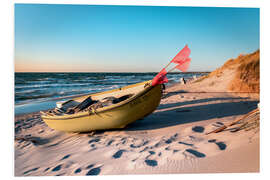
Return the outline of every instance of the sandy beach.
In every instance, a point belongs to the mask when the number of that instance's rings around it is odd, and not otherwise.
[[[1,164],[6,168],[11,168],[11,172],[3,170],[14,178],[54,178],[58,176],[65,178],[85,178],[89,175],[95,178],[118,177],[122,178],[139,177],[153,175],[175,176],[179,179],[185,176],[197,176],[195,180],[210,179],[212,174],[216,180],[229,179],[226,175],[245,174],[253,179],[252,175],[259,176],[267,172],[269,151],[265,146],[269,138],[263,135],[263,130],[267,131],[268,118],[264,116],[268,101],[268,91],[263,91],[267,85],[260,86],[260,77],[266,83],[268,75],[261,76],[261,68],[267,68],[265,53],[268,31],[263,31],[263,20],[267,18],[265,6],[255,1],[245,1],[234,4],[233,1],[216,2],[148,1],[107,2],[93,1],[53,2],[21,2],[15,1],[4,8],[12,18],[2,22],[11,22],[3,37],[10,37],[8,41],[3,41],[3,52],[7,54],[2,60],[4,69],[2,85],[6,91],[2,93],[2,121],[10,123],[11,127],[3,126],[4,131],[12,129],[11,139],[7,138],[8,132],[3,131],[2,140],[11,144],[2,146],[7,152],[0,153],[6,158]],[[260,51],[262,47],[263,63],[260,65]],[[11,110],[12,121],[7,120]],[[13,153],[8,157],[9,152]]]
[[[184,84],[176,84],[166,89],[159,107],[150,115],[131,124],[127,128],[120,130],[100,131],[93,133],[65,133],[51,129],[42,121],[38,112],[34,113],[15,116],[15,176],[66,176],[140,174],[170,174],[193,173],[228,173],[259,172],[259,159],[260,145],[259,128],[237,130],[241,123],[230,127],[219,133],[205,134],[211,131],[242,117],[249,112],[257,108],[259,97],[257,93],[231,93],[227,88],[235,73],[235,69],[226,69],[220,77],[215,76],[200,80],[194,80]]]

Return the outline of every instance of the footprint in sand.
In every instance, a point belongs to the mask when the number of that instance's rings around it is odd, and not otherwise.
[[[96,138],[89,140],[88,144],[90,144],[94,142],[99,142],[101,140],[99,138]]]
[[[195,156],[198,158],[202,158],[206,157],[206,155],[193,149],[186,149],[186,151]]]
[[[215,124],[211,124],[216,127],[220,127],[224,125],[224,123],[220,122],[215,122]]]
[[[51,168],[49,167],[47,168],[42,172],[45,172],[49,170]]]
[[[74,173],[77,174],[81,172],[82,171],[81,168],[79,168],[75,170]]]
[[[213,143],[216,142],[216,139],[212,139],[208,140],[209,143]]]
[[[221,150],[225,150],[227,146],[225,143],[221,142],[217,142],[216,144],[219,148]]]
[[[223,125],[225,124],[221,122],[216,122],[216,124]]]
[[[152,155],[156,153],[154,151],[150,151],[148,152]]]
[[[144,146],[150,142],[148,141],[144,141],[138,145],[132,144],[129,146],[132,148],[139,148],[143,146]]]
[[[180,141],[177,143],[182,144],[188,146],[193,146],[193,144],[188,143]]]
[[[110,146],[115,140],[110,140],[107,144],[106,146]]]
[[[65,156],[60,160],[64,160],[70,157],[72,155],[69,154]]]
[[[90,169],[90,168],[94,167],[95,164],[91,164],[87,166],[86,169]]]
[[[142,150],[138,152],[141,153],[149,149],[149,147],[147,146]],[[152,149],[151,146],[150,149]]]
[[[172,142],[172,140],[170,139],[168,139],[164,142],[167,144],[173,143]]]
[[[96,175],[100,174],[101,170],[100,167],[95,167],[97,168],[94,168],[88,171],[86,175]]]
[[[62,168],[62,164],[59,165],[52,169],[53,172],[58,171]]]
[[[212,139],[207,141],[210,143],[214,143],[218,146],[219,150],[225,150],[227,146],[224,142],[216,142],[216,139]]]
[[[193,128],[192,126],[192,131],[199,133],[203,133],[205,128],[201,126],[194,126]]]
[[[23,129],[19,126],[17,127],[15,127],[15,134],[22,130]]]
[[[155,160],[150,160],[146,159],[145,162],[148,166],[152,166],[153,167],[158,165],[158,162]]]
[[[178,135],[178,133],[175,134],[165,141],[166,144],[169,144],[176,140],[176,139]]]
[[[151,156],[157,153],[153,151],[148,151],[149,155],[144,159],[147,159]]]
[[[94,148],[97,146],[94,144],[89,145]]]
[[[57,176],[61,176],[65,175],[65,173],[61,173],[61,174],[54,175]]]
[[[35,168],[28,170],[23,173],[25,175],[31,172],[35,171],[39,169],[39,167],[38,167],[36,168]]]
[[[117,159],[121,157],[124,151],[125,152],[127,151],[125,150],[120,150],[116,152],[112,157],[115,159]]]
[[[157,148],[163,144],[160,142],[157,143],[153,146],[156,148]]]

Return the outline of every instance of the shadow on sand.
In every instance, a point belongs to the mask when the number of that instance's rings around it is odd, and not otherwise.
[[[174,103],[166,104],[162,104],[156,109],[162,109],[174,107],[179,106],[190,105],[194,104],[203,103],[214,101],[218,101],[233,100],[246,100],[250,98],[234,97],[223,97],[221,98],[211,98],[201,99],[189,101]]]
[[[141,120],[137,121],[131,124],[125,129],[126,131],[143,130],[157,129],[176,125],[195,122],[213,119],[214,118],[221,118],[245,114],[256,108],[258,101],[253,101],[249,100],[247,101],[248,98],[235,98],[229,97],[231,98],[209,98],[205,99],[188,101],[184,102],[168,104],[161,105],[157,108],[160,110],[167,108],[173,108],[175,109],[166,110],[159,112],[155,112]],[[245,101],[233,102],[225,102],[217,103],[202,105],[194,105],[191,107],[181,107],[181,106],[213,101],[217,101],[220,100],[243,100]]]
[[[179,91],[169,92],[163,95],[162,99],[168,98],[168,97],[179,94],[180,95],[182,93],[188,93],[188,91],[180,90]]]

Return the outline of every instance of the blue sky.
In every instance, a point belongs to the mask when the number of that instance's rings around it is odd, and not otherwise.
[[[235,58],[241,53],[251,53],[259,48],[259,8],[230,8],[184,7],[144,6],[105,6],[83,5],[21,4],[15,4],[15,71],[46,72],[80,72],[157,72],[164,66],[187,44],[191,50],[191,62],[189,71],[211,71],[222,65],[228,59]]]

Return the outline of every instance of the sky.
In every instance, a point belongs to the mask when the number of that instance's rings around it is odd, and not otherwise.
[[[260,48],[259,35],[259,8],[226,8],[204,7],[177,7],[155,6],[129,6],[95,5],[70,5],[40,4],[15,4],[15,72],[158,72],[187,44],[191,50],[191,63],[188,71],[212,71],[220,66],[229,59],[235,58],[239,55],[253,52]]]

